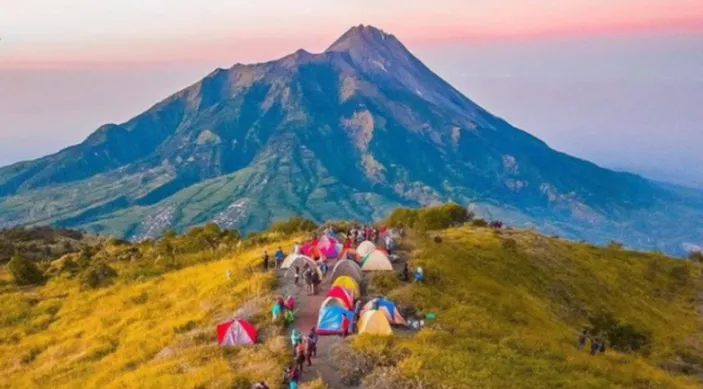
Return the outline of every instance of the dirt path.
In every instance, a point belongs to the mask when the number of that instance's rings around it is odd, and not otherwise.
[[[308,296],[301,279],[301,286],[294,285],[294,279],[290,274],[284,278],[286,270],[279,270],[278,276],[279,282],[279,294],[286,296],[294,296],[296,304],[296,322],[286,331],[288,338],[293,328],[297,329],[303,334],[307,334],[317,323],[319,309],[330,286],[330,280],[325,279],[321,285],[318,294],[313,296]],[[338,336],[321,336],[317,346],[317,357],[313,358],[311,367],[305,366],[302,382],[308,382],[320,377],[327,386],[333,389],[350,389],[351,387],[343,384],[340,377],[332,365],[331,360],[331,350],[333,346],[344,340]],[[332,260],[328,262],[331,271],[337,260]]]

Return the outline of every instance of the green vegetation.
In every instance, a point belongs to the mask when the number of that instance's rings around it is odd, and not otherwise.
[[[275,222],[270,229],[271,231],[280,233],[285,234],[294,234],[304,232],[314,231],[318,227],[316,223],[308,219],[299,216],[295,216],[287,220]]]
[[[393,227],[403,227],[412,228],[420,230],[435,230],[458,226],[470,221],[474,217],[467,209],[455,203],[449,203],[438,206],[418,209],[400,208],[394,210],[386,220],[387,225]]]
[[[425,284],[402,284],[390,290],[386,277],[372,278],[370,287],[397,301],[405,311],[436,314],[437,319],[428,321],[426,327],[413,336],[401,335],[381,340],[369,337],[357,337],[351,341],[355,362],[348,369],[351,381],[361,381],[372,389],[385,382],[394,382],[391,388],[699,388],[703,374],[703,319],[696,310],[703,287],[701,265],[692,261],[676,260],[657,253],[634,252],[544,237],[531,231],[496,230],[481,227],[466,226],[432,233],[413,232],[404,244],[411,245],[411,266],[423,266],[426,278]],[[582,328],[590,328],[592,336],[605,340],[607,352],[594,356],[576,348],[577,335]]]
[[[41,272],[34,263],[24,257],[23,255],[17,254],[10,260],[7,266],[15,281],[19,285],[35,285],[40,284],[45,280]]]

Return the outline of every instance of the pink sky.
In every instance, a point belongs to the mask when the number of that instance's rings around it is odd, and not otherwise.
[[[703,31],[703,0],[369,0],[259,0],[255,1],[181,0],[22,0],[0,0],[0,68],[113,67],[134,67],[168,63],[216,63],[223,66],[236,62],[260,61],[283,55],[300,47],[318,52],[351,26],[362,23],[374,25],[394,34],[409,44],[487,39],[530,39],[568,35],[618,34],[658,30]]]

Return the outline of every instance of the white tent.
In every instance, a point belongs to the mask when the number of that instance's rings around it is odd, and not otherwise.
[[[357,253],[362,257],[370,253],[376,249],[376,247],[373,242],[367,241],[363,241],[357,248]]]
[[[317,271],[319,275],[321,280],[323,279],[323,275],[316,262],[312,259],[306,256],[302,255],[298,255],[293,258],[287,266],[281,268],[286,268],[288,269],[284,275],[284,277],[290,274],[294,274],[294,269],[297,265],[300,269],[300,273],[302,276],[304,266],[307,264],[311,268]],[[284,259],[284,263],[286,262]],[[288,260],[288,258],[285,259]]]
[[[388,257],[381,251],[375,250],[363,258],[361,264],[361,269],[364,271],[393,271],[393,267]]]

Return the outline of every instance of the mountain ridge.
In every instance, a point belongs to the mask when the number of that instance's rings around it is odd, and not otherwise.
[[[300,213],[318,220],[333,218],[376,219],[395,206],[418,206],[451,200],[470,205],[518,225],[536,225],[546,232],[599,242],[618,239],[633,247],[654,247],[676,253],[684,243],[696,243],[703,228],[695,219],[703,214],[703,195],[667,188],[630,173],[618,173],[551,149],[546,143],[483,109],[421,63],[397,38],[371,26],[354,26],[320,54],[300,50],[276,60],[215,70],[199,81],[171,95],[123,124],[104,124],[82,142],[44,158],[0,168],[0,225],[49,223],[138,238],[158,234],[169,228],[181,229],[218,218],[226,225],[246,230],[262,229],[275,219]],[[660,231],[662,224],[675,231]]]

